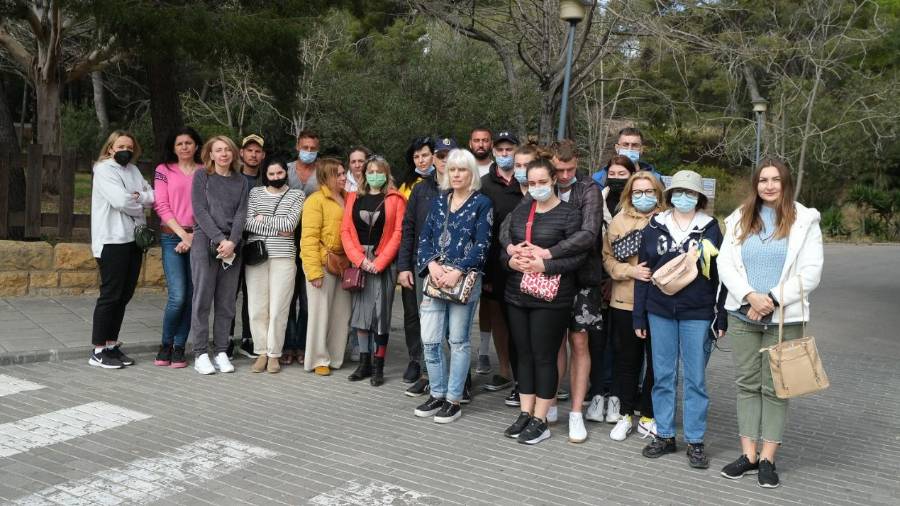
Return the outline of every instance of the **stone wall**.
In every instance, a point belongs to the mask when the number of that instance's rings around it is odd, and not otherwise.
[[[97,293],[99,286],[99,272],[89,244],[77,243],[59,243],[54,246],[46,242],[34,242],[0,241],[0,296],[51,295],[76,295]],[[149,250],[144,259],[138,285],[140,291],[161,291],[165,286],[165,276],[162,268],[160,248],[156,247]]]

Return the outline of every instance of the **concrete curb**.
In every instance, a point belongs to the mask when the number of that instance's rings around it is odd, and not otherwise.
[[[0,367],[10,365],[17,365],[41,362],[59,362],[81,358],[88,359],[93,348],[92,346],[81,346],[70,348],[32,351],[14,352],[8,352],[0,353]],[[151,353],[155,353],[158,349],[160,343],[141,343],[127,344],[123,348],[130,355],[137,355]]]

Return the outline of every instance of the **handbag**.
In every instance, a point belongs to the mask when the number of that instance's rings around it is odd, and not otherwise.
[[[264,239],[245,243],[241,249],[241,254],[244,264],[252,266],[258,265],[268,260],[268,252]],[[276,215],[281,202],[288,192],[289,190],[283,192],[273,209],[272,216]]]
[[[611,247],[614,257],[620,262],[625,262],[631,257],[637,254],[640,247],[642,233],[642,229],[636,229],[612,242]]]
[[[343,277],[343,272],[350,267],[350,262],[346,255],[342,253],[338,253],[327,251],[326,254],[326,258],[324,267],[327,272],[338,277]]]
[[[793,340],[783,341],[784,312],[783,304],[779,306],[780,315],[778,344],[761,349],[760,353],[767,352],[776,396],[782,399],[788,399],[818,392],[828,388],[830,383],[822,364],[817,348],[814,336],[806,336],[804,296],[801,278],[800,283],[803,337]],[[783,299],[784,284],[780,287],[782,301]]]
[[[352,265],[345,269],[341,277],[341,288],[348,291],[353,292],[361,291],[365,288],[366,280],[365,273],[362,268],[353,266]],[[372,224],[369,224],[369,230],[367,243],[371,243],[372,231]],[[376,208],[375,212],[381,209],[384,204],[384,198]],[[358,200],[358,198],[354,203],[354,209]]]
[[[473,289],[478,279],[478,270],[470,270],[460,277],[456,284],[450,287],[437,287],[431,280],[430,273],[425,279],[423,290],[425,295],[431,298],[443,300],[453,303],[467,305]],[[443,226],[441,237],[446,237],[450,212],[451,195],[448,195],[448,207]],[[438,260],[439,264],[445,262],[445,246],[441,246],[441,252]]]
[[[559,274],[549,276],[542,273],[523,273],[522,279],[520,283],[520,291],[524,294],[549,302],[553,301],[557,296],[560,284],[561,275]],[[529,216],[526,224],[525,241],[531,244],[533,223],[535,215],[537,202],[532,202]]]
[[[651,282],[655,286],[663,293],[667,295],[673,295],[677,293],[696,279],[698,275],[698,269],[697,264],[699,257],[699,252],[696,246],[691,245],[687,252],[682,253],[666,263],[651,275]]]
[[[145,224],[141,224],[139,225],[135,225],[134,230],[134,237],[136,245],[144,252],[145,252],[156,243],[156,231]]]

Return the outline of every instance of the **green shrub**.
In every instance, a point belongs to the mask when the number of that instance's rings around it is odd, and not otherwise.
[[[844,219],[842,211],[839,207],[830,207],[823,212],[821,216],[821,228],[825,235],[829,237],[845,237],[849,235],[849,231],[844,224]]]
[[[94,159],[101,146],[103,139],[100,139],[99,125],[92,105],[88,105],[65,103],[62,107],[61,118],[63,149],[75,149],[81,159]]]

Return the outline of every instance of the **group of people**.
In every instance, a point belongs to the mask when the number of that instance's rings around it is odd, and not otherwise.
[[[760,487],[779,486],[774,464],[785,426],[787,402],[775,395],[767,358],[758,351],[777,342],[779,322],[784,322],[784,339],[799,338],[808,315],[808,295],[819,283],[823,259],[818,212],[794,201],[791,171],[780,160],[766,159],[754,170],[746,200],[725,221],[725,231],[709,212],[700,174],[686,169],[675,173],[666,189],[654,168],[642,160],[644,137],[635,127],[621,130],[610,162],[594,174],[579,170],[578,149],[567,139],[545,147],[521,142],[513,133],[478,127],[471,132],[466,150],[450,137],[413,139],[406,153],[407,172],[400,178],[385,159],[360,146],[349,149],[346,160],[318,156],[320,137],[308,129],[297,135],[297,159],[288,163],[265,155],[265,139],[251,134],[238,145],[221,135],[204,142],[188,126],[171,134],[151,188],[134,164],[141,150],[132,133],[111,133],[95,164],[92,203],[92,249],[100,267],[101,287],[94,315],[92,366],[117,369],[135,363],[119,348],[118,333],[141,268],[142,248],[136,240],[146,222],[144,209],[153,206],[161,220],[160,240],[168,293],[156,366],[187,367],[186,344],[190,336],[197,373],[234,372],[231,361],[237,294],[243,292],[243,335],[236,350],[255,359],[250,371],[274,373],[295,361],[321,377],[342,366],[347,354],[359,363],[347,379],[382,385],[395,287],[399,282],[408,361],[403,377],[409,397],[428,396],[412,412],[441,424],[456,421],[472,396],[472,326],[477,310],[481,332],[474,372],[490,376],[481,388],[490,391],[510,390],[503,403],[519,409],[503,435],[529,445],[551,438],[550,425],[558,420],[558,402],[569,400],[568,440],[579,444],[587,439],[585,420],[611,423],[610,438],[620,442],[636,431],[650,439],[642,454],[651,459],[676,452],[676,390],[681,376],[684,441],[690,467],[709,468],[704,443],[708,405],[705,371],[715,339],[730,336],[735,366],[741,456],[721,470],[727,479],[757,472]],[[489,358],[492,340],[498,360],[496,375]],[[213,311],[213,350],[209,350],[209,313]],[[569,391],[560,388],[568,368]]]

